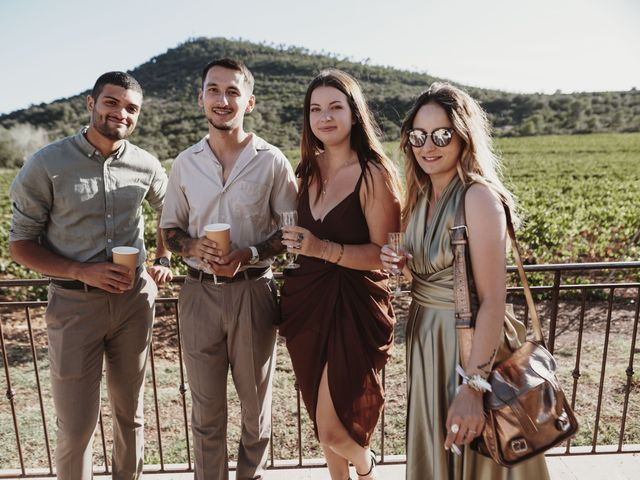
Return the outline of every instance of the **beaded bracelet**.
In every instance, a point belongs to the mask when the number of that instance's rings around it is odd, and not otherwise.
[[[474,390],[483,393],[492,391],[491,384],[486,380],[476,373],[470,377],[466,374],[459,364],[456,368],[456,372],[460,375],[463,380],[462,383],[467,385]]]
[[[343,256],[344,252],[344,244],[340,244],[340,248],[341,248],[339,255],[336,261],[335,260],[335,264],[339,264]]]

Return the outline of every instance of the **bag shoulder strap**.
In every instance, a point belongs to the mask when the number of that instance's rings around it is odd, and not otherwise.
[[[450,230],[451,242],[454,255],[454,306],[456,325],[459,339],[460,357],[465,364],[471,353],[471,344],[470,337],[473,333],[475,319],[473,315],[471,304],[471,294],[470,285],[472,280],[468,247],[468,232],[466,221],[465,198],[471,184],[466,186],[461,196],[454,220],[454,225]],[[535,340],[544,346],[545,342],[540,322],[523,266],[510,211],[507,205],[503,203],[503,207],[505,212],[508,232],[520,279],[523,287],[526,300],[531,317],[531,323]],[[470,330],[467,334],[462,334],[465,329]]]

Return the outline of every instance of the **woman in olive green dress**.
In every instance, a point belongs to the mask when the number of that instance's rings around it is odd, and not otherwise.
[[[461,383],[455,369],[459,362],[453,303],[453,257],[449,235],[462,194],[468,185],[465,201],[471,263],[479,302],[471,354],[466,366],[466,376],[487,378],[502,334],[506,295],[506,220],[503,202],[513,211],[514,201],[498,177],[499,162],[492,149],[487,117],[477,102],[460,89],[446,84],[435,84],[419,97],[404,121],[401,131],[401,148],[404,152],[407,193],[403,213],[405,232],[405,252],[397,256],[387,245],[382,249],[381,258],[386,270],[401,269],[412,281],[412,301],[407,326],[407,364],[408,404],[406,444],[408,480],[476,480],[543,480],[549,478],[543,455],[509,469],[502,467],[465,446],[481,433],[484,426],[482,392]]]

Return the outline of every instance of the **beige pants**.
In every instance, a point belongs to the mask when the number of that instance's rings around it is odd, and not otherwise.
[[[242,429],[236,475],[236,480],[261,479],[266,466],[271,429],[272,378],[275,365],[275,350],[276,330],[272,323],[279,314],[276,301],[276,286],[272,279],[266,277],[217,286],[208,281],[201,282],[188,277],[181,291],[179,299],[180,322],[185,361],[192,398],[192,425],[195,460],[195,479],[200,480],[228,480],[227,428],[227,378],[229,367],[241,403],[242,413]]]
[[[100,408],[100,387],[102,375],[103,360],[106,356],[107,388],[113,414],[113,442],[112,463],[113,479],[135,479],[140,477],[143,465],[143,383],[153,320],[153,312],[157,288],[146,272],[142,271],[131,290],[122,294],[111,294],[95,288],[89,291],[65,289],[51,284],[49,290],[49,302],[46,313],[52,390],[57,418],[56,470],[58,480],[87,480],[92,478],[92,442]]]

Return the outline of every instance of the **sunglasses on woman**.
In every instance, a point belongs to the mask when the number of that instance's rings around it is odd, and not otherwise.
[[[421,129],[413,129],[409,131],[409,142],[413,147],[420,148],[425,144],[428,137],[431,136],[433,144],[439,147],[444,147],[450,144],[453,136],[454,130],[453,128],[439,128],[430,133],[427,132]]]

